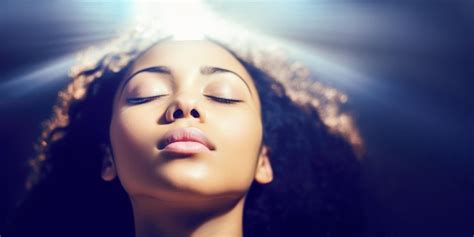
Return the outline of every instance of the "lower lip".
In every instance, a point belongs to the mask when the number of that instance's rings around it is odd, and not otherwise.
[[[184,154],[192,154],[202,152],[210,151],[208,147],[207,147],[201,143],[192,141],[177,141],[179,142],[174,142],[167,145],[163,150],[164,151],[173,153]]]

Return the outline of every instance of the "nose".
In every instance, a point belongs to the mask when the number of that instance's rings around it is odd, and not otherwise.
[[[180,96],[176,96],[176,98],[170,105],[167,110],[165,115],[167,122],[173,122],[181,118],[190,118],[199,120],[200,122],[204,122],[206,118],[206,114],[204,110],[200,108],[198,103],[198,99],[193,97],[185,94]]]

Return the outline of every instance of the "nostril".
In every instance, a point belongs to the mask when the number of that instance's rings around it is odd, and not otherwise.
[[[173,114],[174,119],[175,118],[179,118],[183,117],[183,111],[180,109],[176,110]]]
[[[200,116],[198,110],[197,112],[194,108],[191,112],[191,115],[196,118],[198,118]]]

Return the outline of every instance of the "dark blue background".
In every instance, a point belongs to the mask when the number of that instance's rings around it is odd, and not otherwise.
[[[474,236],[474,97],[471,92],[474,78],[474,1],[395,1],[277,1],[211,4],[222,15],[258,31],[275,36],[314,51],[307,51],[324,62],[307,59],[317,78],[346,92],[350,99],[348,107],[354,116],[365,140],[368,152],[364,161],[366,184],[369,191],[366,195],[370,236]],[[1,1],[0,8],[0,171],[1,176],[0,229],[19,196],[26,169],[25,160],[34,154],[32,146],[40,131],[40,122],[49,116],[58,90],[67,84],[67,71],[72,62],[70,55],[93,44],[111,39],[131,16],[126,2],[77,1]],[[327,58],[333,65],[324,64]]]

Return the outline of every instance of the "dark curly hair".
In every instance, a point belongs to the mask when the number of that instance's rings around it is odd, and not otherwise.
[[[362,145],[357,132],[346,114],[332,111],[336,108],[333,101],[345,99],[343,95],[318,83],[304,84],[311,80],[301,80],[301,70],[293,64],[286,64],[294,73],[287,74],[288,82],[277,78],[269,71],[272,67],[257,57],[238,53],[219,41],[213,41],[224,47],[236,57],[249,73],[254,81],[261,101],[263,130],[263,141],[269,148],[274,177],[271,183],[264,185],[254,182],[251,186],[244,206],[244,236],[363,236],[365,229],[365,216],[362,206],[361,166],[358,160]],[[29,194],[13,217],[5,236],[68,236],[75,235],[134,236],[133,217],[129,200],[118,178],[111,182],[104,182],[100,176],[102,158],[109,141],[109,126],[112,114],[113,96],[128,69],[136,58],[147,49],[128,51],[128,58],[122,54],[108,53],[91,66],[73,71],[72,82],[61,92],[52,118],[44,123],[44,129],[37,146],[38,156],[30,161],[32,172],[26,183]],[[280,66],[274,70],[283,70]]]

